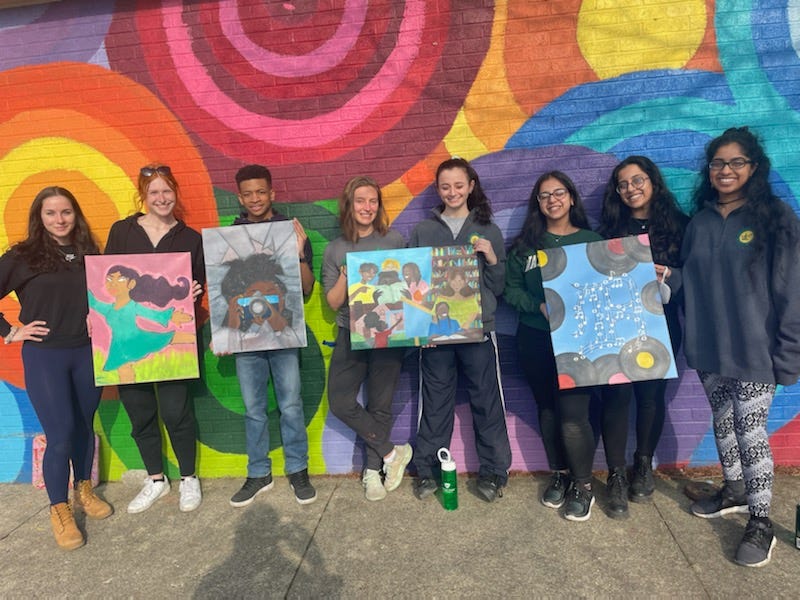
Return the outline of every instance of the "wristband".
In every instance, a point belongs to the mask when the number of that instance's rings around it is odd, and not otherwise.
[[[11,344],[13,340],[13,338],[18,330],[18,328],[12,326],[9,333],[8,334],[4,339],[4,343],[7,345]]]

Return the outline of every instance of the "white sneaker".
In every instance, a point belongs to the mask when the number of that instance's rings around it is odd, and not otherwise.
[[[365,489],[365,493],[367,500],[374,501],[378,501],[384,499],[387,494],[386,490],[383,485],[379,471],[370,469],[365,469],[363,477],[362,484]]]
[[[182,478],[179,489],[180,495],[179,507],[181,512],[190,512],[198,508],[201,502],[202,498],[201,488],[199,480],[196,476]]]
[[[154,481],[149,477],[145,478],[143,487],[134,499],[129,504],[127,508],[127,513],[139,513],[148,509],[158,499],[169,493],[170,487],[168,478],[164,475],[164,481]]]
[[[385,475],[384,486],[387,491],[393,491],[400,486],[406,468],[413,456],[413,450],[409,444],[405,444],[401,446],[395,446],[395,459],[391,462],[385,462],[383,468]]]

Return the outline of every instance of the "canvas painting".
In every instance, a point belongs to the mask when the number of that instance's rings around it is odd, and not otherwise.
[[[560,388],[564,389],[603,384],[617,384],[635,381],[678,377],[647,234],[568,246],[540,251],[539,259],[544,285]]]
[[[191,295],[191,258],[188,252],[172,253],[86,256],[86,272],[95,380],[97,386],[199,378],[196,326],[193,301]]]
[[[218,354],[300,347],[307,345],[302,288],[295,230],[291,220],[206,229],[202,230],[207,278],[213,351]]]
[[[448,246],[357,252],[347,253],[348,304],[350,309],[351,346],[353,350],[407,346],[474,342],[484,339],[480,298],[480,276],[477,258],[471,246]]]

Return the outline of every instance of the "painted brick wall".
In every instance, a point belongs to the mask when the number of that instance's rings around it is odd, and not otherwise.
[[[797,5],[786,0],[661,0],[592,0],[428,2],[383,0],[318,3],[244,1],[220,3],[63,0],[57,3],[0,10],[0,249],[24,236],[27,210],[37,190],[55,183],[73,190],[102,240],[113,222],[131,213],[137,169],[148,161],[168,162],[179,179],[189,224],[197,229],[228,224],[238,212],[232,176],[241,165],[257,161],[271,167],[281,210],[302,220],[313,243],[317,275],[326,243],[338,235],[335,198],[349,177],[367,173],[380,181],[395,228],[406,235],[437,201],[430,186],[437,163],[453,154],[472,159],[492,200],[497,221],[509,242],[518,231],[533,182],[542,171],[558,167],[574,177],[594,222],[599,214],[601,190],[614,164],[631,153],[646,154],[658,163],[682,205],[687,208],[704,143],[729,126],[749,124],[762,136],[773,163],[772,186],[797,212],[800,193],[800,56],[792,43],[800,23]],[[310,345],[301,354],[312,472],[345,473],[360,469],[364,449],[328,410],[325,385],[335,322],[318,287],[305,306]],[[202,354],[202,377],[193,388],[200,433],[199,471],[202,476],[242,476],[245,471],[242,407],[232,359]],[[661,464],[701,465],[717,462],[708,407],[696,377],[679,358],[681,379],[670,383],[668,422],[656,457]],[[18,346],[0,348],[0,481],[30,481],[32,438],[40,428],[26,395]],[[501,304],[497,327],[514,470],[546,469],[532,398],[519,370],[514,349],[515,314]],[[130,424],[111,387],[105,391],[96,422],[102,441],[102,477],[113,479],[142,463],[129,435]],[[768,427],[777,463],[800,465],[800,386],[777,392]],[[395,398],[395,441],[415,438],[418,376],[414,353],[409,351]],[[469,412],[461,392],[452,447],[461,469],[477,469]],[[282,474],[282,454],[273,400],[271,420],[275,471]],[[16,298],[0,299],[0,311],[16,320]],[[168,473],[176,474],[175,459],[167,449]],[[595,465],[604,467],[600,447]]]

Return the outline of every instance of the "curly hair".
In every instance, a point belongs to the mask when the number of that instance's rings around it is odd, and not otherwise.
[[[547,222],[546,217],[541,211],[538,197],[542,184],[549,179],[555,179],[563,185],[570,195],[573,201],[569,214],[569,220],[572,225],[581,229],[590,229],[589,223],[578,191],[573,181],[563,172],[555,170],[543,173],[536,181],[532,189],[528,202],[528,211],[521,231],[512,243],[512,247],[522,251],[527,248],[534,249],[543,249],[543,236],[547,229]]]
[[[489,200],[482,188],[478,174],[468,161],[458,157],[454,157],[444,161],[438,166],[436,173],[436,183],[437,189],[440,175],[443,171],[459,168],[463,170],[466,174],[469,181],[474,182],[474,186],[467,199],[467,207],[470,211],[474,211],[476,221],[480,224],[485,225],[491,223],[492,211]],[[440,211],[444,211],[446,203],[442,202],[439,207]]]
[[[156,276],[148,274],[141,274],[134,269],[121,265],[113,265],[107,271],[107,275],[118,273],[129,280],[136,282],[135,288],[130,289],[130,298],[136,302],[149,302],[160,307],[165,307],[173,300],[182,300],[188,296],[191,288],[189,280],[184,277],[177,277],[177,283],[173,285],[163,276]]]
[[[767,241],[772,239],[781,244],[791,243],[795,234],[794,228],[785,218],[785,203],[773,193],[769,180],[771,164],[758,138],[747,126],[726,129],[720,136],[713,139],[705,148],[704,162],[693,197],[695,214],[718,199],[718,191],[712,186],[709,174],[709,164],[720,148],[734,143],[739,145],[745,157],[752,161],[753,172],[741,190],[746,201],[741,210],[749,215],[754,233],[753,247],[754,249],[752,266],[767,249]]]
[[[625,203],[616,188],[619,183],[619,173],[627,166],[636,165],[646,174],[652,187],[652,195],[649,206],[649,219],[648,231],[653,247],[661,249],[668,256],[676,258],[679,254],[683,236],[685,217],[679,208],[673,195],[668,188],[659,169],[652,160],[644,156],[633,155],[626,158],[615,167],[606,185],[601,215],[600,233],[606,238],[621,237],[628,234],[628,225],[631,218],[631,209]]]
[[[63,197],[69,201],[75,214],[75,224],[70,236],[70,243],[78,260],[82,262],[84,255],[99,254],[99,247],[91,231],[88,223],[75,197],[69,190],[56,186],[51,186],[43,189],[37,194],[30,208],[29,214],[27,238],[11,247],[17,256],[35,272],[52,272],[58,270],[64,263],[64,256],[59,252],[57,243],[47,231],[42,220],[42,211],[44,202],[48,199],[54,197]]]

